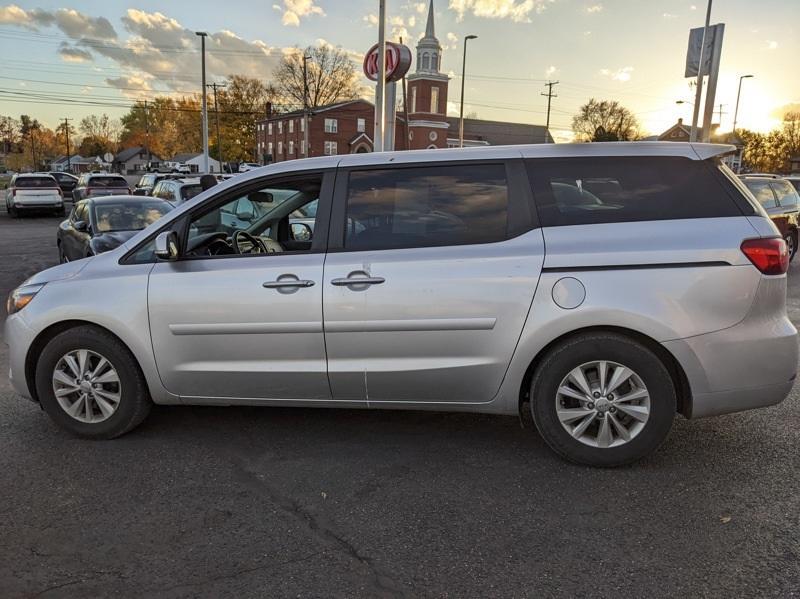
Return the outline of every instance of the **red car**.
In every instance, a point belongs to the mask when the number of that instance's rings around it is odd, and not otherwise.
[[[798,212],[800,208],[800,195],[793,185],[787,180],[777,175],[744,175],[740,178],[767,212],[785,240],[789,251],[790,259],[794,258],[798,247]]]

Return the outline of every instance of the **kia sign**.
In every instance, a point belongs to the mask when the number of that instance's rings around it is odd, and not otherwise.
[[[410,50],[407,46],[391,42],[386,42],[385,48],[386,52],[386,82],[392,82],[400,80],[404,77],[410,68],[412,61],[412,55]],[[363,65],[363,69],[367,78],[373,81],[377,81],[379,74],[379,45],[377,43],[366,53]]]

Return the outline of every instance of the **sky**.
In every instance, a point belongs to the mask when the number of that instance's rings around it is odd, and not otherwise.
[[[283,53],[297,47],[325,43],[346,49],[357,62],[377,39],[378,0],[228,0],[188,0],[125,2],[86,0],[39,1],[0,5],[0,115],[30,114],[52,127],[65,116],[77,120],[88,114],[104,112],[118,119],[135,98],[150,98],[165,92],[190,93],[201,91],[198,31],[208,31],[207,62],[209,83],[231,74],[243,74],[268,79]],[[681,117],[690,122],[692,106],[675,104],[677,100],[693,101],[694,94],[684,73],[689,28],[703,26],[707,0],[434,0],[436,33],[444,48],[442,70],[451,76],[448,110],[457,115],[464,35],[478,35],[468,47],[465,112],[486,119],[545,124],[547,101],[544,84],[549,80],[560,81],[553,89],[551,127],[557,140],[569,141],[571,118],[589,98],[617,100],[636,114],[645,133],[659,134]],[[726,24],[716,105],[722,104],[721,130],[732,129],[739,75],[752,74],[743,84],[737,126],[766,131],[778,125],[785,109],[800,109],[800,0],[715,0],[711,22]],[[390,40],[402,36],[412,48],[424,32],[428,1],[387,0]]]

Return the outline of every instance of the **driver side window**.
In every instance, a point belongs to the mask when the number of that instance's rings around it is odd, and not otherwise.
[[[301,178],[278,180],[264,186],[249,189],[208,210],[195,213],[190,222],[185,254],[191,257],[207,257],[231,255],[268,254],[287,251],[302,252],[311,250],[316,219],[316,208],[322,183],[322,175],[310,175]]]

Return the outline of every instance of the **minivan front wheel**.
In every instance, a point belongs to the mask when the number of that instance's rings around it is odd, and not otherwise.
[[[671,377],[662,360],[644,344],[623,335],[599,332],[579,335],[554,347],[540,363],[532,379],[531,392],[531,410],[537,428],[550,447],[563,457],[575,462],[596,466],[616,466],[633,462],[653,452],[665,439],[671,427],[676,409],[676,391]]]
[[[47,344],[40,355],[36,370],[36,388],[42,407],[59,426],[78,436],[97,439],[111,439],[126,433],[142,422],[150,410],[151,402],[143,376],[133,355],[116,337],[101,329],[89,326],[81,326],[59,333]]]

